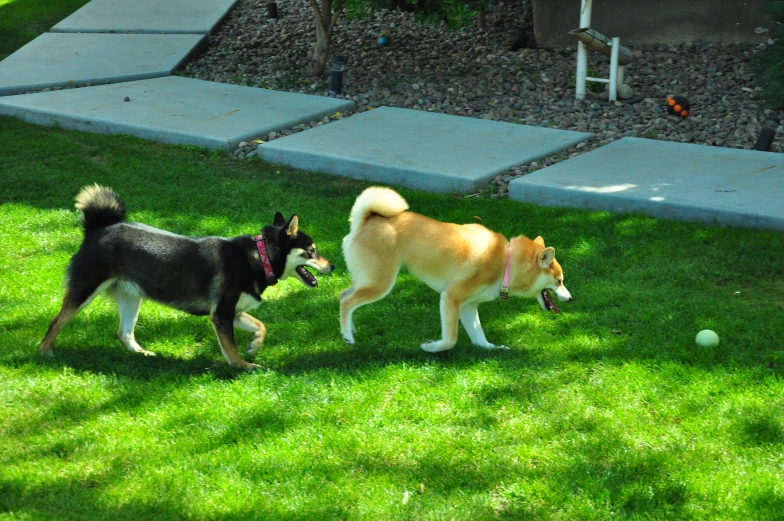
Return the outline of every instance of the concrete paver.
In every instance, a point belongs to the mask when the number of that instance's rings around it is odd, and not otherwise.
[[[211,33],[238,0],[93,0],[53,27],[50,32],[66,32],[163,33],[197,33],[204,34]]]
[[[142,35],[136,34],[69,34],[45,33],[23,47],[0,63],[0,96],[15,94],[55,87],[67,87],[82,86],[88,83],[99,84],[168,76],[196,50],[204,39],[205,35],[193,34]]]
[[[627,137],[597,149],[514,180],[509,184],[509,197],[515,200],[545,205],[625,212],[641,212],[660,218],[686,220],[732,226],[784,230],[784,154],[732,149]]]
[[[76,89],[68,89],[0,98],[0,113],[17,117],[33,123],[110,134],[127,134],[168,143],[186,144],[216,149],[230,149],[245,140],[354,108],[354,103],[350,101],[217,83],[174,76],[169,77]]]
[[[276,140],[259,147],[259,155],[265,159],[297,168],[379,182],[403,185],[412,188],[431,191],[469,193],[484,187],[492,177],[516,165],[541,158],[574,145],[588,138],[591,134],[505,123],[405,109],[382,107],[335,122]]]

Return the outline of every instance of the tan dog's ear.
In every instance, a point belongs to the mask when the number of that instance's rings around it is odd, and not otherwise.
[[[533,242],[542,246],[543,248],[545,245],[544,239],[540,236],[539,236],[534,239]]]
[[[553,263],[555,256],[554,248],[551,247],[547,247],[538,254],[538,262],[541,268],[549,268]]]
[[[297,234],[298,230],[298,217],[294,214],[290,219],[287,227],[286,232],[289,236],[294,236]]]

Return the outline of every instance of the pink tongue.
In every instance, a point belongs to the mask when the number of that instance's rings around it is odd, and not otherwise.
[[[556,314],[560,312],[558,308],[553,302],[550,294],[548,290],[547,291],[546,289],[542,291],[542,295],[544,299],[547,304]]]

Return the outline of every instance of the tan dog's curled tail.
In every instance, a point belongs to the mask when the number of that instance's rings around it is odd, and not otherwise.
[[[391,217],[399,214],[409,209],[407,202],[398,193],[391,189],[383,187],[369,187],[362,192],[356,200],[351,212],[349,220],[351,224],[351,234],[366,220],[368,216],[374,213],[386,217]]]

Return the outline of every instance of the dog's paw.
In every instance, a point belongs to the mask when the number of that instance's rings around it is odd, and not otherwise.
[[[428,352],[435,353],[445,351],[451,349],[455,345],[446,345],[442,339],[437,341],[429,341],[424,343],[420,346],[423,350]]]
[[[133,353],[151,357],[156,356],[156,353],[147,350],[141,347],[137,344],[129,346],[128,345],[128,350]]]
[[[347,345],[354,345],[355,342],[352,336],[343,335],[343,338]]]
[[[509,350],[509,347],[508,347],[504,345],[495,345],[491,343],[486,343],[488,344],[475,344],[479,347],[490,350],[493,349]]]
[[[255,354],[258,351],[262,344],[262,342],[258,340],[253,340],[249,345],[247,349],[247,354],[251,355]]]
[[[156,356],[156,354],[141,347],[137,342],[124,340],[122,336],[120,336],[121,341],[128,351],[146,356]]]
[[[230,365],[238,369],[245,371],[251,371],[261,369],[261,366],[256,364],[247,362],[243,360],[240,360]]]

